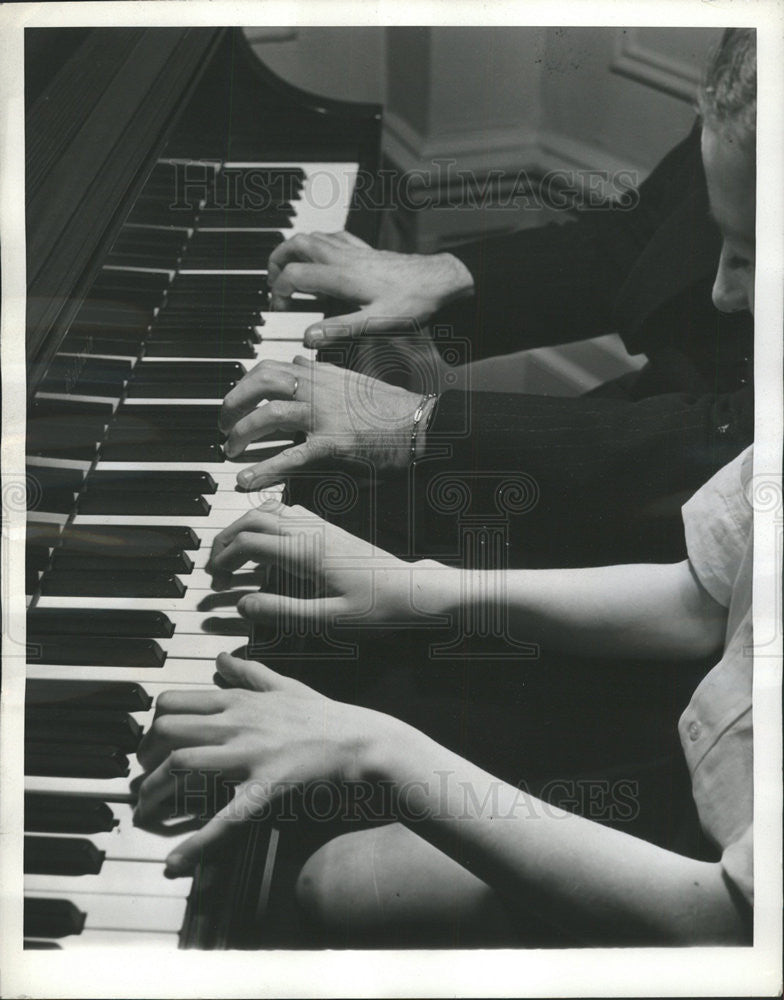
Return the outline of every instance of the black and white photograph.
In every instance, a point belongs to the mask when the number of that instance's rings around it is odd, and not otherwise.
[[[3,997],[458,996],[776,996],[781,994],[782,391],[784,252],[784,7],[773,2],[402,4],[159,2],[21,3],[0,8],[0,246],[2,250],[2,798],[0,804]]]

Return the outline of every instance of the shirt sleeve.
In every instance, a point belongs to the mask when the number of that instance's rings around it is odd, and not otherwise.
[[[754,900],[753,875],[753,826],[749,825],[740,838],[726,848],[722,854],[721,863],[725,876],[739,891],[752,907]]]
[[[748,448],[727,465],[723,467],[683,505],[682,512],[688,557],[699,580],[711,596],[724,607],[729,607],[734,583],[746,549],[751,526],[752,511],[745,492],[744,483],[752,449]]]

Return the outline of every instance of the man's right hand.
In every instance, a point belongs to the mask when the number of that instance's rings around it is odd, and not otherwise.
[[[272,309],[287,310],[293,292],[310,293],[340,299],[359,307],[356,311],[321,321],[305,330],[305,344],[317,348],[332,339],[359,337],[371,322],[374,332],[392,332],[411,328],[411,323],[424,324],[439,308],[456,299],[469,295],[473,289],[473,278],[460,260],[450,254],[416,255],[374,250],[358,238],[345,232],[331,234],[314,233],[297,235],[276,248],[269,259],[269,281]]]

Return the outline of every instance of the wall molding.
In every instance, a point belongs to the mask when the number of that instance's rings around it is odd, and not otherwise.
[[[615,54],[610,66],[611,72],[627,77],[687,102],[694,102],[701,77],[701,70],[688,61],[664,54],[648,47],[642,42],[637,28],[630,28],[617,35],[615,43]]]
[[[534,135],[524,131],[517,125],[467,131],[455,131],[426,138],[397,113],[390,111],[384,114],[383,137],[383,150],[386,155],[402,173],[422,172],[431,173],[435,161],[455,161],[456,169],[469,171],[483,177],[492,170],[507,173],[534,169],[537,165],[537,146]]]
[[[533,129],[524,131],[518,126],[499,127],[494,129],[447,133],[426,138],[397,114],[390,112],[385,116],[383,146],[385,155],[403,174],[420,173],[448,182],[449,171],[433,171],[433,164],[455,161],[455,171],[468,171],[479,178],[485,177],[492,171],[503,174],[506,183],[511,185],[522,172],[538,179],[555,171],[584,171],[610,175],[605,182],[600,176],[596,185],[607,197],[618,194],[617,186],[612,183],[610,176],[619,174],[632,175],[642,180],[647,172],[637,164],[613,154],[599,146],[550,131]]]

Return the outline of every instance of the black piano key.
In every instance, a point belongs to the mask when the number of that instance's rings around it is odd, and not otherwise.
[[[44,442],[48,439],[58,442],[66,442],[69,437],[77,444],[92,443],[99,439],[104,432],[109,417],[92,417],[75,414],[44,415],[34,412],[30,417],[27,428],[28,440],[40,441]]]
[[[132,363],[121,359],[85,358],[63,355],[56,355],[47,369],[47,377],[61,377],[76,381],[84,379],[105,382],[112,382],[122,385],[130,375],[132,370]]]
[[[25,739],[35,741],[92,743],[115,746],[126,754],[136,752],[143,731],[138,722],[126,713],[118,711],[81,709],[58,706],[25,706]]]
[[[90,474],[88,481],[89,487],[94,485],[103,490],[146,491],[151,490],[158,492],[196,492],[206,496],[217,492],[217,483],[209,473],[193,470],[186,470],[175,472],[131,470],[103,470],[99,469]]]
[[[39,489],[28,481],[27,486],[27,509],[51,513],[71,513],[75,506],[75,493],[67,489]]]
[[[174,632],[174,626],[163,612],[147,610],[71,609],[45,608],[30,608],[27,613],[27,631],[43,636],[52,635],[127,637],[169,638]]]
[[[36,569],[30,567],[26,567],[25,574],[25,596],[31,596],[37,590],[40,578],[39,573]]]
[[[101,427],[107,423],[114,411],[114,405],[107,402],[35,398],[28,416],[28,427],[31,420],[53,419],[58,420],[64,419],[83,424],[89,423]]]
[[[50,793],[26,792],[24,798],[24,828],[26,832],[74,833],[91,834],[111,831],[118,825],[118,821],[108,803],[101,800],[74,795]]]
[[[92,570],[50,570],[40,581],[40,592],[46,596],[145,597],[182,597],[187,588],[177,576],[171,573],[142,572],[136,571],[127,572]]]
[[[46,440],[28,436],[26,448],[27,454],[32,458],[57,458],[77,462],[92,462],[98,447],[98,439],[84,444],[80,444],[61,439]]]
[[[175,525],[91,525],[71,524],[62,531],[63,542],[71,549],[98,554],[111,554],[115,552],[124,552],[128,555],[142,556],[154,558],[158,555],[176,553],[183,550],[197,550],[201,544],[198,536],[191,527]]]
[[[27,447],[27,454],[32,457],[43,457],[63,459],[88,463],[94,460],[97,448],[97,441],[91,444],[75,444],[62,440],[48,441],[28,438]]]
[[[159,494],[136,491],[125,493],[115,490],[88,489],[81,497],[79,503],[79,512],[83,514],[101,514],[158,515],[162,516],[177,515],[200,517],[208,516],[211,506],[201,494],[193,494],[168,492]]]
[[[26,532],[26,537],[27,547],[39,550],[46,547],[50,548],[59,544],[62,538],[62,532],[59,525],[50,523],[30,521],[27,525]]]
[[[148,323],[152,312],[152,308],[142,308],[138,305],[116,302],[102,298],[92,299],[88,298],[83,304],[73,322],[99,325],[111,327],[124,326],[131,326]]]
[[[178,328],[207,330],[211,327],[221,331],[251,327],[260,323],[264,303],[259,301],[245,305],[236,302],[229,305],[207,299],[199,301],[196,297],[189,305],[168,306],[161,311],[153,328],[153,336],[158,336],[162,339],[175,339],[174,337],[166,338],[165,330]]]
[[[144,338],[146,334],[151,321],[151,317],[146,317],[135,322],[110,326],[103,324],[87,322],[73,322],[69,329],[69,336],[92,337],[110,341],[138,341]]]
[[[192,228],[195,224],[196,218],[196,208],[181,209],[149,198],[143,201],[137,201],[128,219],[129,224],[163,227],[170,229]]]
[[[128,757],[117,747],[109,745],[63,742],[25,741],[25,773],[29,775],[56,777],[89,778],[104,778],[127,777],[129,773]]]
[[[27,465],[25,472],[27,480],[32,481],[44,490],[57,489],[66,489],[76,492],[80,489],[84,481],[84,472],[80,469]]]
[[[25,559],[26,569],[33,571],[43,571],[48,566],[50,558],[50,553],[48,547],[44,546],[27,544],[25,550]]]
[[[194,567],[193,560],[184,552],[156,556],[153,563],[149,557],[139,556],[127,556],[123,553],[110,555],[88,554],[72,551],[66,548],[61,548],[54,551],[51,563],[53,569],[62,570],[99,570],[108,572],[123,573],[136,570],[145,571],[152,569],[158,572],[164,571],[179,574],[190,574]]]
[[[113,382],[100,381],[91,379],[80,379],[74,383],[58,378],[51,379],[47,377],[42,382],[40,386],[43,391],[55,393],[69,393],[86,396],[103,397],[110,399],[118,398],[122,391],[122,387]]]
[[[151,346],[161,343],[180,344],[186,349],[212,350],[224,352],[213,356],[231,359],[244,357],[243,351],[246,345],[259,343],[262,338],[257,328],[263,325],[261,315],[257,316],[244,316],[238,320],[228,317],[214,317],[206,316],[176,321],[181,325],[153,330],[147,343]],[[204,357],[209,355],[194,353],[193,357]]]
[[[63,349],[72,350],[81,353],[99,355],[111,355],[119,357],[138,357],[144,342],[142,337],[131,340],[127,339],[107,339],[91,335],[78,335],[69,333],[63,342]]]
[[[251,165],[239,166],[229,163],[222,166],[214,187],[216,200],[229,203],[233,192],[240,190],[260,199],[264,196],[276,197],[290,201],[302,190],[305,180],[305,174],[301,167],[271,167]]]
[[[174,428],[183,429],[203,428],[208,430],[217,427],[220,415],[221,405],[217,403],[201,404],[179,404],[171,405],[164,404],[125,404],[118,408],[117,414],[111,428],[132,428],[144,425],[170,429]]]
[[[24,897],[24,915],[23,924],[25,937],[58,939],[79,934],[83,931],[86,918],[86,914],[80,910],[69,900],[43,897]]]
[[[203,382],[212,379],[219,381],[227,381],[241,378],[248,372],[240,362],[187,362],[183,363],[153,362],[142,361],[135,368],[133,382],[163,382],[184,381]]]
[[[125,226],[119,234],[112,248],[112,252],[122,253],[126,251],[141,251],[162,254],[174,255],[178,253],[188,240],[187,226],[178,231],[162,231],[154,227],[134,226]]]
[[[238,259],[248,259],[255,268],[264,269],[266,260],[273,249],[284,240],[282,233],[273,230],[259,232],[238,230],[228,231],[203,230],[195,232],[187,247],[183,265],[187,269],[211,265],[217,269],[228,261]]]
[[[226,461],[220,444],[203,444],[189,439],[168,444],[148,444],[144,442],[137,444],[131,444],[107,442],[102,448],[101,455],[105,461],[126,462],[173,462],[216,463]]]
[[[255,209],[251,208],[243,209],[222,208],[214,206],[206,206],[199,211],[198,220],[198,230],[204,230],[228,228],[251,229],[257,228],[278,230],[292,227],[292,216],[294,211],[289,205],[288,209],[280,207],[261,209]]]
[[[191,312],[198,308],[222,309],[242,309],[258,311],[267,300],[267,278],[262,275],[253,275],[253,284],[244,286],[238,285],[229,286],[225,284],[211,287],[182,287],[175,284],[167,295],[162,316],[167,311],[181,310]]]
[[[104,293],[110,290],[129,291],[127,290],[141,289],[152,292],[164,293],[169,284],[168,276],[154,273],[119,270],[111,267],[104,267],[97,276],[91,287],[90,295]]]
[[[90,840],[85,838],[34,836],[24,836],[24,873],[29,874],[63,875],[76,876],[100,873],[106,852],[98,850]]]
[[[169,440],[183,441],[204,439],[210,441],[219,439],[217,414],[221,404],[215,403],[215,415],[209,418],[195,407],[202,404],[185,402],[177,404],[166,403],[136,404],[127,403],[107,432],[106,439],[121,444],[132,444],[155,441],[159,443]],[[162,413],[162,408],[172,415],[168,427]]]
[[[203,252],[191,251],[185,260],[184,265],[193,269],[210,268],[218,269],[256,271],[262,269],[267,270],[270,255],[274,247],[262,247],[257,250],[244,252],[238,249],[232,251],[228,248],[221,255],[210,251]]]
[[[247,340],[240,343],[226,342],[219,339],[206,342],[190,343],[180,340],[171,341],[155,340],[148,341],[145,348],[145,354],[149,357],[172,358],[214,358],[227,359],[232,358],[252,360],[256,357],[251,341]]]
[[[76,708],[113,709],[130,712],[149,711],[153,700],[139,683],[126,681],[85,681],[28,679],[26,683],[26,704],[59,706],[66,705]]]
[[[222,399],[238,384],[238,380],[223,382],[210,381],[200,383],[191,382],[173,383],[165,386],[158,382],[149,382],[131,383],[127,393],[127,398],[138,399],[152,399],[165,397],[175,399]]]
[[[162,667],[167,654],[154,639],[143,637],[123,637],[122,642],[113,637],[87,635],[77,636],[28,633],[27,643],[34,651],[33,655],[34,661],[61,665],[156,668]],[[50,571],[44,582],[51,576],[76,577],[94,575],[87,571],[64,571]],[[94,574],[100,579],[104,574],[94,570]],[[118,574],[118,579],[136,574]],[[146,583],[142,585],[150,588],[152,584]],[[28,652],[28,662],[32,658]],[[149,574],[138,574],[145,577]]]
[[[176,292],[191,293],[219,293],[225,297],[227,301],[231,300],[233,294],[240,293],[249,294],[266,287],[266,276],[262,275],[233,274],[221,273],[191,274],[186,271],[177,273],[169,287],[167,294],[172,294]]]

